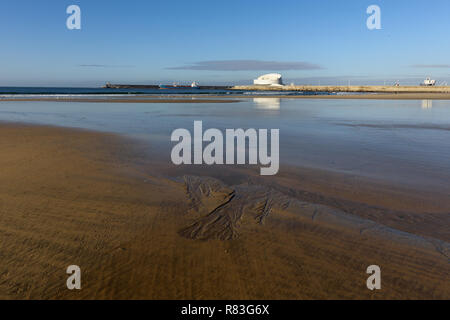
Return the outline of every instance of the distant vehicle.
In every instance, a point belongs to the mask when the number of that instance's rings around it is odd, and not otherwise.
[[[426,86],[435,86],[436,84],[436,80],[433,80],[428,77],[428,79],[427,77],[421,85]]]

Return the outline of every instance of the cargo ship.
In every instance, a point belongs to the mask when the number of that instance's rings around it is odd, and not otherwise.
[[[199,86],[195,81],[190,85],[180,85],[176,84],[168,85],[146,85],[124,84],[113,84],[108,82],[101,88],[112,89],[131,89],[135,90],[148,89],[190,89],[195,88],[193,89],[214,90],[228,90],[232,89],[232,86],[228,86],[206,85]]]
[[[159,88],[162,89],[181,89],[192,88],[196,89],[200,87],[198,85],[195,81],[190,85],[179,85],[175,83],[171,85],[159,85]]]

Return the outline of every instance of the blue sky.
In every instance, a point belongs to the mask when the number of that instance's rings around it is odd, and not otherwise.
[[[183,82],[198,81],[202,84],[247,83],[262,73],[279,71],[288,82],[316,84],[361,84],[392,83],[398,80],[405,84],[414,84],[426,76],[431,76],[439,81],[450,81],[450,0],[421,1],[417,0],[347,0],[343,1],[327,0],[304,1],[298,0],[236,0],[220,1],[212,0],[170,1],[136,0],[122,1],[92,0],[1,0],[0,5],[0,86],[98,86],[108,81],[115,83],[154,83],[178,81]],[[81,30],[67,30],[66,25],[66,8],[72,4],[80,5],[82,25]],[[373,3],[381,7],[382,30],[368,30],[366,8]]]

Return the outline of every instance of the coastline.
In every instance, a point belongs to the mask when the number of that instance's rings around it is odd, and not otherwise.
[[[124,98],[90,98],[72,97],[68,98],[59,96],[42,98],[43,97],[11,98],[0,98],[0,102],[64,102],[99,103],[231,103],[240,102],[240,99],[267,98],[280,99],[315,99],[338,100],[450,100],[450,93],[374,93],[331,95],[319,94],[321,95],[302,95],[274,94],[240,94],[236,93],[231,95],[219,95],[213,94],[205,96],[194,94],[190,95],[180,94],[168,98],[164,97],[144,94],[136,96]]]
[[[7,102],[32,102],[36,101],[45,102],[71,102],[94,103],[228,103],[239,102],[239,100],[225,100],[217,99],[217,97],[214,97],[206,99],[200,99],[196,97],[191,97],[187,96],[183,97],[159,99],[151,96],[137,96],[134,98],[122,98],[118,99],[116,98],[106,99],[94,98],[96,99],[82,98],[64,98],[56,96],[51,98],[9,98],[1,99],[0,97],[0,102],[4,101]]]
[[[445,229],[445,213],[435,213],[432,194],[418,198],[410,191],[391,188],[362,179],[306,169],[283,170],[276,181],[261,178],[250,168],[232,168],[225,170],[214,168],[174,167],[143,151],[139,144],[120,136],[84,130],[6,123],[0,123],[0,142],[4,155],[0,160],[1,172],[0,247],[4,257],[0,262],[0,297],[7,299],[344,299],[406,299],[422,298],[450,299],[450,288],[443,280],[448,269],[449,245]],[[385,273],[382,292],[371,292],[365,288],[365,268],[374,261],[382,265]],[[81,265],[83,272],[83,290],[78,293],[65,290],[65,268],[71,264]],[[206,224],[205,217],[222,204],[233,190],[239,196],[218,212],[225,224]],[[268,201],[274,205],[268,216],[260,217],[260,205]],[[236,221],[234,213],[241,203],[248,207]],[[441,202],[440,206],[444,211],[450,204]],[[209,188],[210,194],[201,193],[202,188]]]
[[[364,93],[362,92],[371,93],[442,93],[450,93],[450,86],[363,86],[359,85],[349,86],[324,86],[304,85],[268,86],[248,85],[250,86],[234,86],[232,90],[246,90],[257,91],[261,90],[268,91],[294,91],[317,92],[345,92]]]

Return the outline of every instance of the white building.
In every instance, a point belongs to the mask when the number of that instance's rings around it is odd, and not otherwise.
[[[275,86],[283,86],[282,77],[280,74],[273,73],[271,74],[266,74],[261,76],[254,80],[254,85],[258,85]]]

